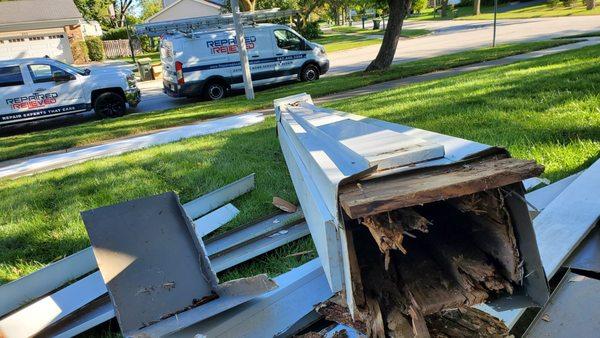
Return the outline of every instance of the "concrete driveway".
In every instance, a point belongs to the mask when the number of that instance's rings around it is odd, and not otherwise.
[[[396,63],[407,62],[472,49],[491,46],[492,36],[492,22],[487,20],[468,21],[454,20],[446,21],[409,21],[405,22],[404,28],[417,29],[421,28],[430,30],[434,33],[427,36],[411,39],[404,39],[399,42],[394,61]],[[600,31],[600,16],[581,16],[553,18],[499,20],[497,28],[497,44],[516,42],[544,40],[567,35],[571,35],[594,31]],[[378,53],[379,45],[370,46],[332,53],[329,54],[331,64],[330,71],[324,76],[333,76],[363,70]],[[142,103],[132,112],[141,113],[173,108],[195,102],[193,99],[177,99],[169,97],[162,93],[162,80],[138,83],[142,93]],[[19,133],[34,130],[53,128],[63,125],[80,123],[95,118],[92,114],[88,113],[56,119],[31,123],[4,131],[4,133]],[[93,65],[90,67],[133,67],[129,64],[118,63],[99,65]]]

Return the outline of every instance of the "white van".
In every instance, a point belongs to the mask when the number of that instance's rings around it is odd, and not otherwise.
[[[191,97],[202,96],[207,99],[215,100],[224,97],[229,89],[243,88],[243,83],[240,59],[237,48],[235,32],[232,28],[193,32],[189,34],[180,33],[164,35],[161,41],[161,57],[164,81],[164,92],[173,97]],[[295,79],[306,81],[315,81],[329,69],[329,62],[323,46],[308,41],[288,26],[273,24],[260,24],[245,27],[244,31],[253,83],[256,86]]]
[[[78,68],[49,58],[31,58],[0,61],[0,126],[14,123],[34,120],[82,112],[94,109],[96,113],[104,117],[117,117],[126,113],[126,104],[133,108],[140,102],[141,96],[133,74],[130,70],[98,69],[91,70]]]

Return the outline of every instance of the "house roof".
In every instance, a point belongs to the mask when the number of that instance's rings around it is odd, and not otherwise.
[[[33,29],[57,27],[78,23],[82,16],[72,0],[20,0],[18,1],[4,1],[0,2],[0,31]],[[34,23],[37,25],[31,26],[25,25],[26,24]]]
[[[165,7],[160,11],[156,13],[147,19],[146,20],[145,22],[151,22],[156,18],[160,16],[164,13],[168,11],[172,8],[176,6],[180,3],[184,1],[185,0],[177,0]],[[219,3],[219,0],[190,0],[190,1],[217,9],[222,9],[223,5]]]

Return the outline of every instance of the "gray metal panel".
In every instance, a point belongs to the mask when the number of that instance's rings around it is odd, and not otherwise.
[[[564,265],[573,269],[575,269],[600,273],[600,228],[597,224],[596,227],[587,237],[583,242],[575,251]]]
[[[206,257],[203,246],[194,240],[192,225],[180,205],[177,197],[173,192],[144,198],[84,212],[82,216],[103,278],[116,311],[121,329],[124,333],[135,331],[161,319],[164,315],[180,311],[193,304],[194,299],[201,299],[216,293],[216,276],[202,258]]]
[[[595,279],[568,272],[552,295],[547,304],[539,313],[523,336],[524,337],[598,337],[600,330],[600,303],[598,300],[600,293],[600,281]]]

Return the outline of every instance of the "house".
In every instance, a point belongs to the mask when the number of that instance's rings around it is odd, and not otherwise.
[[[81,28],[82,16],[72,0],[22,0],[18,1],[6,1],[0,2],[0,60],[30,57],[38,57],[49,56],[65,62],[72,63],[82,61],[74,59],[72,49],[79,41],[83,41],[84,37]]]
[[[212,1],[206,0],[163,0],[163,8],[162,10],[146,20],[146,22],[158,22],[197,17],[214,15],[218,15],[222,13],[223,9],[222,3],[217,0]]]
[[[93,36],[98,37],[102,36],[103,32],[102,28],[99,22],[97,21],[92,20],[88,21],[82,21],[81,26],[84,37]]]

